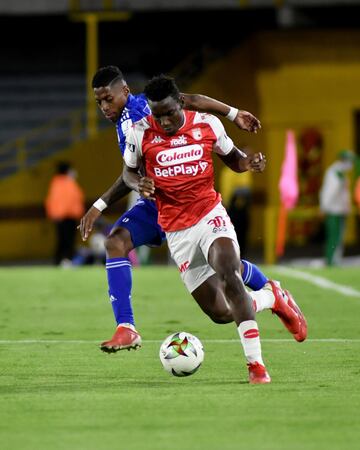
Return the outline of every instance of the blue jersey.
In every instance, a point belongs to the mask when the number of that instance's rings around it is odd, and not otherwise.
[[[158,214],[155,202],[147,199],[139,198],[136,204],[130,210],[126,212],[115,222],[114,227],[125,227],[130,233],[134,248],[136,248],[142,245],[155,246],[160,245],[165,238],[165,234],[157,222]],[[132,124],[149,115],[151,112],[144,94],[134,95],[130,94],[124,109],[116,124],[116,128],[119,146],[123,156],[126,145],[126,135],[128,130]]]
[[[129,94],[127,102],[123,111],[116,124],[116,128],[118,139],[119,146],[121,151],[122,155],[124,155],[126,140],[126,133],[133,123],[138,121],[151,113],[150,109],[148,105],[147,100],[144,94],[140,94],[136,95]]]

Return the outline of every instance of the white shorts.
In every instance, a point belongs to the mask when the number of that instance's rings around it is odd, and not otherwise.
[[[211,276],[215,273],[208,261],[208,254],[210,246],[217,238],[224,237],[231,239],[238,245],[235,229],[223,205],[220,203],[196,224],[183,230],[166,233],[169,248],[172,257],[181,272],[181,276],[183,281],[190,293],[192,292]]]

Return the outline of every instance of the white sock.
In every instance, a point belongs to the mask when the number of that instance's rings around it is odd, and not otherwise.
[[[250,291],[249,293],[253,301],[255,311],[258,312],[262,311],[266,309],[271,309],[274,305],[275,301],[275,297],[272,291],[271,286],[270,289],[264,288],[260,290],[256,291]]]
[[[129,323],[121,323],[116,327],[123,326],[121,327],[126,327],[132,329],[134,332],[135,330],[135,326],[133,324]]]
[[[253,320],[248,320],[240,323],[238,327],[238,331],[244,351],[245,356],[248,363],[252,363],[257,362],[264,366],[262,358],[261,351],[261,346],[258,327],[257,322]]]

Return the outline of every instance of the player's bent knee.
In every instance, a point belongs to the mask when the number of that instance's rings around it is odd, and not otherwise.
[[[229,269],[221,270],[218,274],[219,278],[228,285],[236,285],[241,278],[241,274],[239,270],[239,268],[227,268]]]
[[[119,239],[115,236],[111,236],[106,238],[105,243],[105,247],[106,251],[109,255],[115,253],[121,253],[121,257],[123,255],[125,251],[125,247],[124,242]]]
[[[209,310],[205,311],[205,312],[214,323],[221,324],[225,324],[233,322],[233,318],[232,313],[230,308],[227,308],[229,309],[219,311],[217,310]]]
[[[109,257],[127,257],[129,252],[133,248],[132,244],[131,239],[127,233],[122,231],[124,230],[119,229],[114,232],[107,237],[105,241],[105,245],[106,251]]]
[[[217,324],[227,324],[233,322],[233,318],[231,317],[222,317],[224,318],[216,317],[210,317],[213,322]]]
[[[240,295],[241,297],[245,296],[247,292],[242,279],[240,272],[236,270],[225,274],[222,280],[223,280],[225,288],[225,289],[228,295],[232,294],[233,295]]]
[[[219,324],[227,324],[233,322],[233,318],[231,314],[225,314],[227,315],[217,316],[219,315],[213,316],[215,315],[209,315],[210,318],[214,323]]]

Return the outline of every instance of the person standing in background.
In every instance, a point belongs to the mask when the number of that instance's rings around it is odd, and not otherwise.
[[[344,234],[346,219],[351,210],[351,197],[349,183],[346,174],[352,169],[355,156],[353,152],[348,150],[344,150],[339,153],[336,161],[326,170],[320,192],[320,209],[325,215],[325,256],[326,264],[330,266],[340,264],[343,253]]]
[[[360,161],[358,157],[357,162],[357,177],[355,183],[354,193],[354,197],[355,203],[357,207],[357,229],[360,230],[360,169],[359,171]],[[359,236],[360,232],[358,235]]]
[[[354,196],[355,202],[358,208],[360,214],[360,173],[357,178],[355,183]]]
[[[70,266],[75,252],[75,239],[78,221],[85,212],[84,195],[82,190],[76,181],[77,173],[68,162],[58,162],[56,173],[51,181],[45,202],[46,216],[56,224],[56,237],[57,239],[54,260],[55,265]]]

